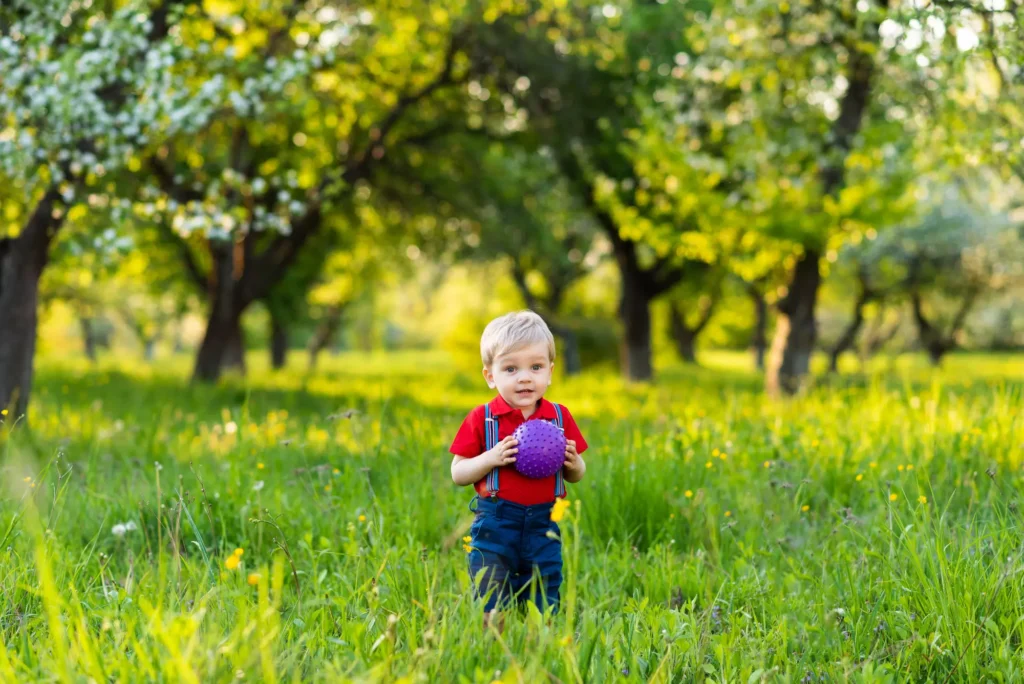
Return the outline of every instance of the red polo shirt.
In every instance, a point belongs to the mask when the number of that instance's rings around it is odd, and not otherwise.
[[[499,469],[498,497],[524,505],[548,503],[554,500],[556,476],[540,479],[531,479],[520,474],[512,464]],[[485,405],[473,409],[464,420],[450,448],[452,454],[468,458],[476,457],[486,451],[485,423]],[[508,406],[504,399],[499,395],[489,403],[492,415],[498,419],[499,441],[510,435],[525,421],[521,411]],[[561,405],[563,428],[566,439],[575,440],[577,453],[582,453],[589,447],[568,409]],[[542,398],[536,411],[528,419],[542,419],[553,421],[557,418],[553,403]],[[482,496],[487,497],[486,476],[474,484],[476,491]]]

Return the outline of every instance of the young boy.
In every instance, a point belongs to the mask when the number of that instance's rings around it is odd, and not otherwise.
[[[551,509],[556,499],[566,495],[564,482],[580,482],[587,468],[581,455],[588,447],[568,409],[543,399],[551,382],[555,353],[554,339],[543,319],[531,310],[503,315],[487,324],[481,339],[483,375],[489,387],[499,393],[493,400],[472,410],[463,422],[450,449],[454,456],[451,466],[452,479],[459,486],[475,484],[476,517],[471,529],[470,573],[474,581],[483,569],[477,596],[489,596],[484,610],[487,616],[513,598],[519,603],[531,597],[542,612],[548,605],[557,610],[562,573],[561,543],[557,523],[551,520]],[[566,437],[565,459],[561,473],[542,479],[529,479],[514,468],[518,446],[511,434],[527,420],[549,420],[562,428]],[[535,567],[543,586],[532,583]]]

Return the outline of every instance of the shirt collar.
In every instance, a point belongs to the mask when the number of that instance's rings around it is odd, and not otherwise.
[[[553,404],[545,398],[541,398],[538,408],[530,417],[530,419],[537,418],[552,420],[556,420],[556,414]],[[497,416],[501,416],[518,410],[510,407],[499,393],[490,403],[492,415]]]

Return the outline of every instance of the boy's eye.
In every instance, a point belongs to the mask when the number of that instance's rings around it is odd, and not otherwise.
[[[507,366],[505,370],[510,373],[515,372],[515,370],[516,370],[514,366]]]
[[[542,369],[542,365],[540,364],[534,364],[533,366],[533,370],[538,371]]]

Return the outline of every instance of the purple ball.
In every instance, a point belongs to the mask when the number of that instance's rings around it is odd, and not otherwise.
[[[565,459],[566,439],[563,431],[554,424],[545,419],[528,420],[518,427],[512,435],[518,442],[515,466],[517,471],[528,478],[541,479],[555,475],[563,465]]]

